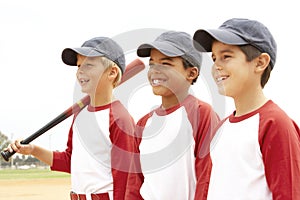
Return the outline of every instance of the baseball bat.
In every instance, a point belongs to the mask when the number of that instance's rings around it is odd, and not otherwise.
[[[81,110],[85,107],[90,103],[90,97],[87,95],[78,101],[70,107],[63,112],[37,131],[25,139],[20,142],[22,144],[28,144],[47,131],[63,121],[75,113],[79,112]],[[139,59],[136,59],[127,65],[124,73],[120,82],[118,86],[120,85],[137,74],[142,71],[145,67],[144,63]],[[5,161],[8,161],[10,157],[16,153],[15,151],[11,152],[7,150],[1,152],[1,154]]]

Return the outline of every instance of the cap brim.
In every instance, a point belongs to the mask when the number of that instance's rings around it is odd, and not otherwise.
[[[88,57],[104,56],[104,54],[100,53],[101,52],[95,50],[94,48],[88,47],[83,47],[79,48],[67,48],[63,50],[62,55],[62,59],[65,64],[73,66],[77,66],[77,54],[79,54]]]
[[[194,40],[194,45],[196,49],[202,52],[211,52],[212,50],[212,44],[213,40],[216,40],[226,44],[233,45],[243,45],[248,44],[248,42],[238,35],[232,32],[226,30],[218,29],[209,29],[207,30],[201,29],[196,31],[193,38]]]
[[[156,49],[162,53],[163,54],[170,57],[175,57],[184,55],[184,52],[183,52],[177,48],[172,45],[165,42],[162,42],[156,41],[152,43],[148,43],[140,45],[137,50],[137,55],[141,57],[149,57],[151,52],[151,49]]]

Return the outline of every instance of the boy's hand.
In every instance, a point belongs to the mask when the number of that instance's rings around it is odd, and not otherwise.
[[[32,144],[23,144],[19,143],[23,140],[16,140],[8,146],[5,150],[8,150],[10,152],[16,151],[14,152],[19,153],[25,155],[31,155],[34,148],[34,145]]]

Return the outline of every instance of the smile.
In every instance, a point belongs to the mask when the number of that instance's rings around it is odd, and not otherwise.
[[[164,83],[165,82],[167,81],[164,79],[151,79],[151,85],[154,86],[158,86]]]
[[[79,78],[79,83],[82,85],[90,81],[87,79],[85,79],[81,78],[80,80]]]
[[[227,79],[229,76],[228,75],[226,76],[220,76],[216,78],[216,82],[218,83],[223,81]]]

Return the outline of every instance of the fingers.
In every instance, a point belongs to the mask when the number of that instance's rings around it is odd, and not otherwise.
[[[9,152],[13,152],[14,151],[18,153],[20,150],[21,147],[22,149],[22,146],[20,142],[22,141],[20,140],[16,140],[8,146],[7,149]]]

